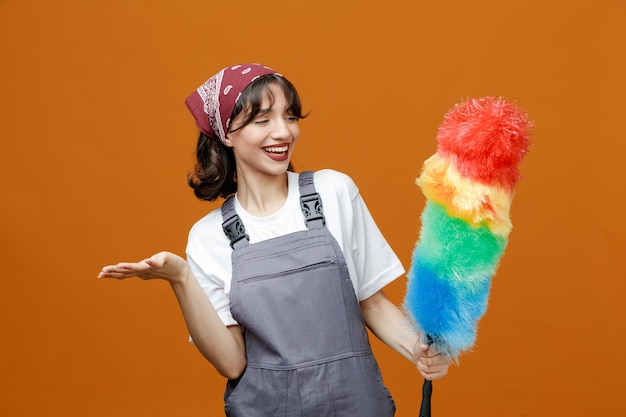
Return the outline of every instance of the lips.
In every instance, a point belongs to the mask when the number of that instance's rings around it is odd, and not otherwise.
[[[289,145],[281,145],[277,146],[271,146],[263,148],[264,151],[272,160],[280,162],[284,161],[288,159],[288,155]]]
[[[269,153],[280,154],[287,152],[288,148],[288,145],[283,145],[281,146],[273,146],[264,148],[264,151]]]

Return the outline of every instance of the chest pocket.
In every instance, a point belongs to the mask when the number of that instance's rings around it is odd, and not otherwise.
[[[299,232],[280,238],[273,242],[268,241],[242,248],[233,255],[233,288],[231,292],[231,310],[235,318],[244,328],[244,332],[255,339],[255,348],[248,351],[248,363],[250,367],[259,366],[271,369],[290,369],[350,355],[353,350],[346,311],[344,291],[351,290],[351,283],[342,283],[342,276],[334,245],[327,241],[321,230]]]

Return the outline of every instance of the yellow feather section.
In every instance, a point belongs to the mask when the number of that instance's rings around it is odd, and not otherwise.
[[[489,186],[467,178],[461,175],[450,160],[435,154],[425,161],[422,175],[415,181],[428,199],[443,205],[450,216],[459,218],[476,227],[483,225],[488,227],[492,233],[507,237],[513,227],[509,215],[513,196],[509,191],[497,186]]]

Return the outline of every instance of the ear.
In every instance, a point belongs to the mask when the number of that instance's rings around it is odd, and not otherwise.
[[[232,148],[233,147],[233,143],[231,139],[230,140],[228,133],[225,137],[224,144],[228,147]]]

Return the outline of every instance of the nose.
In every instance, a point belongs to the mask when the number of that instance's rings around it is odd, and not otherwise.
[[[291,135],[288,125],[288,121],[281,117],[276,119],[270,136],[274,139],[285,139]]]

